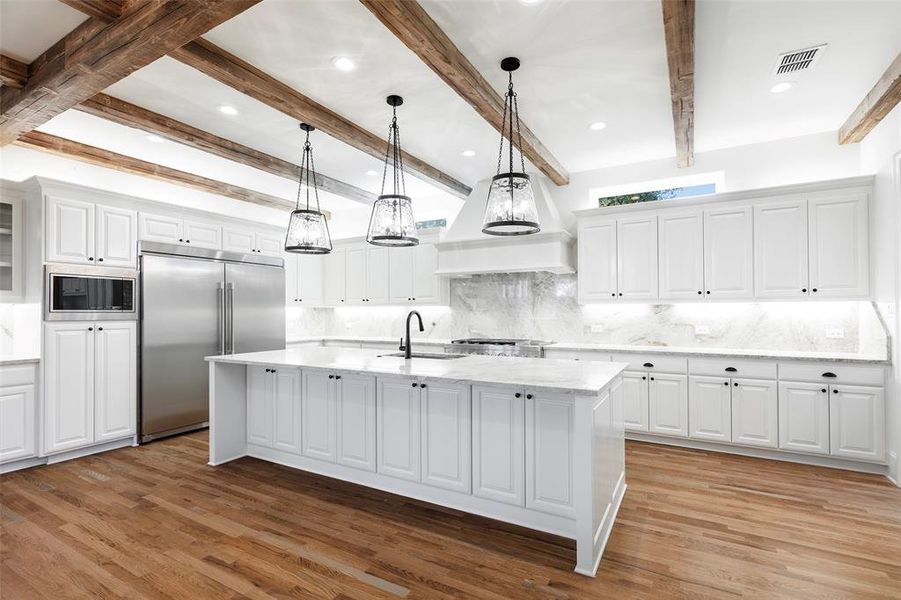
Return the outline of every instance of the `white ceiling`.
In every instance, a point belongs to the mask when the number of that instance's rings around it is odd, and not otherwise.
[[[524,63],[515,77],[523,119],[570,172],[671,157],[675,154],[660,0],[546,0],[531,5],[518,0],[420,0],[427,11],[500,94],[507,85],[498,60],[513,54]],[[698,1],[696,49],[695,149],[699,152],[837,129],[901,48],[901,1]],[[397,92],[407,100],[398,112],[404,148],[469,185],[494,173],[499,135],[360,4],[352,0],[266,0],[206,34],[206,38],[384,138],[391,113],[383,98]],[[108,88],[110,94],[290,161],[298,161],[302,140],[294,120],[169,58],[163,58]],[[143,134],[72,111],[43,126],[46,131],[276,195],[294,197],[292,183],[176,144],[154,145]],[[84,18],[56,0],[0,0],[0,51],[29,61]],[[324,173],[374,192],[379,192],[380,161],[316,131],[313,135],[317,167]],[[769,93],[776,54],[820,43],[830,44],[817,67],[783,95]],[[462,202],[424,181],[408,177],[419,219],[455,215]],[[330,62],[336,56],[350,56],[358,67],[352,72],[338,71]],[[350,209],[347,200],[323,197],[323,207],[334,211]],[[221,103],[236,106],[240,115],[230,118],[216,110]],[[608,123],[602,132],[587,129],[595,120]],[[461,157],[462,150],[475,150],[475,157]]]

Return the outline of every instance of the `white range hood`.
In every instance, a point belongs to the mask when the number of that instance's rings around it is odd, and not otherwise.
[[[533,191],[538,212],[541,231],[535,234],[515,236],[490,236],[481,232],[490,179],[478,183],[455,220],[438,245],[438,275],[463,276],[477,274],[545,271],[558,274],[574,273],[574,238],[563,226],[558,210],[552,201],[541,177],[532,175]]]

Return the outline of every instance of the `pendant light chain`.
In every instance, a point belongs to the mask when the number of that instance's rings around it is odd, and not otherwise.
[[[389,158],[391,159],[393,170],[393,194],[399,194],[406,195],[402,153],[401,149],[399,127],[397,124],[396,105],[393,109],[393,117],[389,129],[383,172],[381,187],[381,194],[384,194]]]

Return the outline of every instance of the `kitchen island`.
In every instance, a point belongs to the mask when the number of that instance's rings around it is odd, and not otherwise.
[[[621,371],[628,365],[621,363],[478,356],[403,359],[370,350],[306,347],[293,349],[207,357],[210,367],[210,465],[220,465],[246,455],[576,540],[576,573],[594,576],[625,490]]]

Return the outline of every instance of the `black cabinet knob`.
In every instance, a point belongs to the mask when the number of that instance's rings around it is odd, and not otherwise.
[[[425,388],[427,387],[426,384],[422,383],[424,384],[420,384],[420,388]]]
[[[88,327],[88,331],[93,331],[93,327]]]
[[[418,387],[418,383],[414,382],[411,384],[413,388]]]
[[[725,384],[723,385],[728,386],[729,384],[729,382],[727,381],[723,383]]]
[[[802,290],[801,291],[806,293],[807,292],[807,288],[802,288]]]
[[[334,379],[335,376],[331,374],[327,377],[330,379]]]
[[[102,331],[103,329],[103,327],[98,327],[98,331]]]
[[[184,241],[183,238],[178,238],[180,239],[177,241],[182,242]]]
[[[707,296],[708,295],[711,293],[708,289],[706,292]]]
[[[654,377],[650,377],[650,380],[653,381],[656,379]]]
[[[812,292],[816,292],[819,290],[816,288],[812,288]]]
[[[614,297],[616,296],[616,293],[611,293],[611,296]]]
[[[267,368],[266,367],[265,372],[269,373],[270,371],[271,373],[271,369]]]
[[[526,397],[528,399],[532,399],[533,397],[533,395],[531,394],[527,394]]]
[[[700,291],[697,291],[698,296],[699,295],[702,295],[702,291],[698,290]]]
[[[739,384],[736,382],[735,382],[732,384],[736,387],[738,387]]]
[[[89,257],[88,260],[90,261],[94,261],[94,257]]]
[[[341,378],[341,376],[339,375],[335,375],[335,379],[338,380],[342,379]]]
[[[516,393],[514,394],[515,398],[519,398],[521,397],[521,393]]]
[[[624,294],[620,292],[619,294],[618,292],[618,296],[622,296]]]
[[[834,389],[832,390],[834,394],[838,394],[840,392],[836,389]]]
[[[646,380],[647,378],[646,376],[642,376],[642,380]]]
[[[186,243],[190,243],[190,240],[186,240]]]
[[[821,393],[826,393],[827,391],[827,389],[826,388],[822,388],[821,391]]]
[[[98,262],[103,262],[104,260],[101,256],[99,259],[98,257]]]

